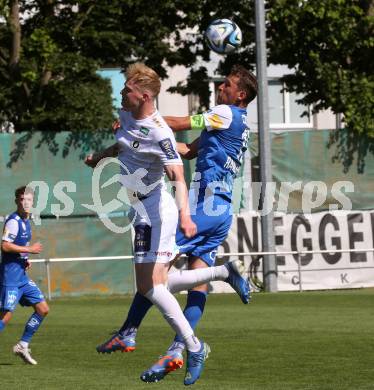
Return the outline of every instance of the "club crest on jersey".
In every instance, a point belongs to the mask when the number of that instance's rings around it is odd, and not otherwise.
[[[167,159],[174,159],[178,158],[176,151],[174,150],[172,142],[170,138],[167,138],[160,141],[159,144],[165,155]]]
[[[138,148],[140,144],[139,141],[135,140],[134,142],[133,140],[132,146],[135,150],[136,149]]]
[[[139,130],[141,133],[147,136],[148,135],[150,131],[149,129],[145,127],[141,127]]]

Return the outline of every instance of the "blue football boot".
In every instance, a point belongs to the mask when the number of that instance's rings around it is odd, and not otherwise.
[[[97,353],[111,353],[116,351],[127,352],[132,352],[136,349],[136,345],[135,338],[131,336],[122,337],[119,333],[115,333],[111,338],[102,344],[96,347]]]
[[[207,359],[210,352],[211,351],[209,345],[201,341],[201,347],[200,351],[196,352],[191,352],[187,350],[187,363],[186,372],[184,382],[185,386],[194,384],[199,378],[204,368],[204,364],[206,359]]]
[[[181,353],[177,351],[168,351],[165,355],[161,356],[159,360],[150,368],[141,374],[140,379],[145,382],[157,382],[163,379],[167,374],[180,368],[183,366],[183,357]]]
[[[229,276],[225,281],[230,284],[232,288],[236,291],[239,296],[244,304],[248,304],[251,298],[250,293],[251,292],[248,278],[246,277],[245,266],[241,260],[235,260],[225,263],[225,265],[229,272]]]

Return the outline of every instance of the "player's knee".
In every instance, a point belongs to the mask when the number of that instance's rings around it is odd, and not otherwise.
[[[209,286],[208,284],[204,284],[202,285],[196,286],[190,289],[189,291],[196,291],[200,292],[205,293],[207,294],[209,291]]]
[[[44,317],[46,317],[48,315],[49,311],[49,307],[46,303],[42,305],[36,307],[36,312],[40,315]]]

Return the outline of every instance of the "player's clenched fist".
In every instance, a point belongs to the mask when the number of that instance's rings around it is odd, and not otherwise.
[[[33,243],[35,244],[30,245],[28,249],[29,253],[36,254],[38,254],[42,252],[43,248],[42,244],[39,242]]]
[[[183,233],[185,237],[190,238],[196,235],[197,231],[197,229],[196,225],[192,220],[191,218],[187,217],[183,218],[181,218],[180,223],[180,229],[182,233]]]

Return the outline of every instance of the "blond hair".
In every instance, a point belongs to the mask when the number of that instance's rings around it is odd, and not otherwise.
[[[145,90],[150,91],[154,98],[159,94],[161,86],[160,78],[158,74],[152,69],[147,66],[143,63],[138,62],[128,66],[125,73],[127,80],[130,80],[136,84],[141,90]]]

